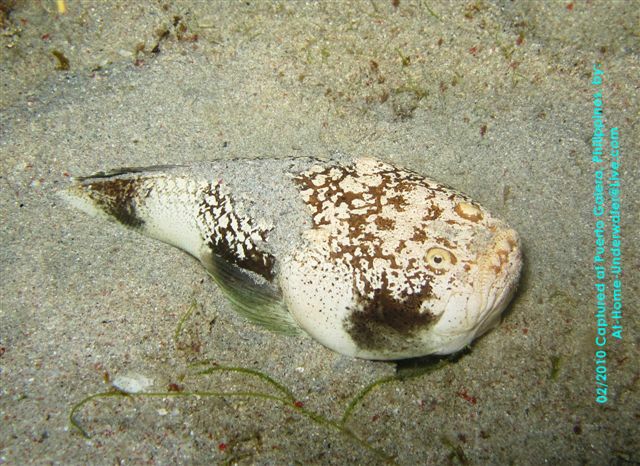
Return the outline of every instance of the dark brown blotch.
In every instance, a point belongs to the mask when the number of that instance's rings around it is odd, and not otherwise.
[[[124,225],[135,228],[139,228],[145,223],[137,214],[137,207],[139,203],[149,193],[142,193],[142,181],[138,179],[111,179],[104,181],[94,182],[86,186],[90,197],[101,209]]]
[[[376,226],[381,230],[392,230],[395,226],[395,221],[391,219],[386,217],[385,217],[380,216],[376,217],[375,222]]]
[[[420,311],[421,303],[431,295],[431,287],[427,284],[419,293],[413,294],[399,300],[392,297],[389,291],[385,289],[375,290],[372,298],[361,298],[356,306],[345,320],[344,327],[359,348],[363,349],[393,352],[407,349],[419,332],[435,324],[438,319],[433,314]]]
[[[424,243],[428,238],[426,233],[423,229],[416,227],[414,227],[414,233],[412,237],[411,238],[412,241],[420,243]]]
[[[270,254],[260,251],[254,250],[244,257],[240,258],[232,247],[225,241],[216,241],[210,240],[208,244],[212,252],[218,255],[229,263],[234,264],[241,268],[255,273],[263,277],[269,281],[273,281],[274,275],[275,257]]]
[[[422,218],[422,220],[426,222],[431,221],[438,219],[441,215],[443,211],[443,209],[439,207],[434,203],[433,203],[425,209],[426,211]]]
[[[404,196],[400,195],[396,195],[387,199],[388,204],[392,205],[395,209],[396,211],[403,212],[408,204],[408,203]]]

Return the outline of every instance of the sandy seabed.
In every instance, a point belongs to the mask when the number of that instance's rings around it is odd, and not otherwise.
[[[52,3],[0,1],[0,263],[0,464],[384,464],[638,464],[639,454],[638,276],[638,147],[639,2],[364,1],[360,2],[66,2],[64,14]],[[415,170],[466,192],[519,231],[524,244],[525,266],[519,289],[500,326],[455,360],[432,368],[430,359],[401,364],[356,360],[335,354],[308,338],[277,336],[236,316],[200,265],[180,251],[68,209],[55,194],[73,176],[121,166],[141,166],[234,157],[325,155],[335,150],[371,156]],[[610,209],[611,144],[606,143],[602,163],[592,162],[594,96],[601,91],[604,139],[618,128],[620,192],[622,317],[614,320],[611,273],[607,274],[606,347],[595,347],[598,328],[596,284],[596,170],[603,168],[603,207]],[[114,385],[143,389],[143,395],[125,397],[113,392]],[[611,247],[610,217],[601,236]],[[605,249],[605,267],[611,265],[611,250]],[[595,401],[606,389],[606,404]]]

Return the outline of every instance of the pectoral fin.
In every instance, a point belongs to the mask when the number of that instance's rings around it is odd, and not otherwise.
[[[296,335],[301,334],[301,330],[289,312],[283,300],[281,291],[258,275],[247,271],[229,262],[215,253],[206,252],[200,260],[236,311],[251,321],[272,331],[289,335]]]

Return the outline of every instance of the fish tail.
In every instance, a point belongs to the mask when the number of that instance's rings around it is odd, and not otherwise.
[[[204,241],[194,218],[200,199],[200,187],[197,182],[184,176],[166,166],[146,168],[128,168],[106,173],[98,173],[91,176],[74,178],[72,185],[60,193],[69,204],[90,215],[104,217],[151,237],[180,248],[198,258]]]

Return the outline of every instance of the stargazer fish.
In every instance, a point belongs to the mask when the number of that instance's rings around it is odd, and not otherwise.
[[[234,308],[252,321],[273,330],[295,335],[302,330],[333,351],[359,358],[389,360],[458,352],[498,323],[517,286],[522,262],[519,234],[466,195],[416,173],[370,158],[335,154],[327,158],[275,158],[222,160],[184,165],[129,168],[77,178],[62,194],[72,205],[92,215],[102,216],[186,251],[201,262],[228,297]]]

